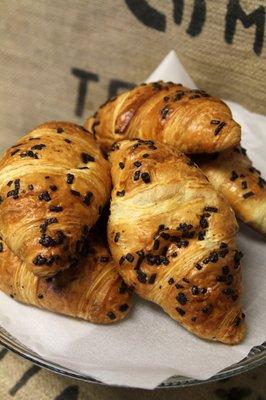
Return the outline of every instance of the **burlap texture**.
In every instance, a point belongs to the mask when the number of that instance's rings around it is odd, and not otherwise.
[[[9,135],[10,140],[37,124],[50,119],[67,119],[82,122],[88,113],[94,111],[99,104],[107,98],[108,94],[144,80],[170,50],[174,49],[198,86],[214,94],[240,102],[252,110],[266,114],[266,78],[265,47],[263,42],[265,26],[265,2],[258,0],[220,0],[185,0],[166,1],[162,0],[93,0],[55,0],[1,0],[0,5],[1,20],[0,29],[1,44],[0,79],[0,101],[1,131]],[[86,92],[86,77],[90,79]],[[82,74],[83,84],[79,92]],[[233,34],[235,20],[235,34]]]
[[[178,400],[246,400],[265,400],[266,385],[265,380],[266,366],[255,369],[247,373],[217,382],[209,384],[205,384],[188,388],[163,389],[151,391],[137,389],[128,389],[83,383],[58,376],[47,371],[39,368],[9,352],[3,354],[0,346],[0,400],[112,400]]]
[[[174,49],[198,86],[221,97],[234,100],[259,113],[266,113],[266,71],[264,38],[265,28],[265,2],[261,0],[228,0],[224,1],[208,0],[187,1],[141,0],[72,1],[68,0],[0,0],[1,23],[0,28],[0,119],[1,123],[0,147],[4,145],[8,136],[10,142],[37,124],[54,119],[66,119],[82,123],[88,113],[93,112],[107,97],[144,80],[170,50]],[[64,379],[42,370],[31,369],[27,376],[32,376],[22,388],[14,390],[14,386],[24,373],[33,366],[4,351],[0,365],[0,400],[17,399],[116,399],[174,399],[178,398],[187,399],[262,399],[265,384],[262,378],[265,368],[233,379],[227,382],[201,386],[193,389],[149,392],[133,391],[82,384]],[[235,397],[232,388],[240,386],[247,388]]]

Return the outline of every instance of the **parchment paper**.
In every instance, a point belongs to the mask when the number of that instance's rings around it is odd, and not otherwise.
[[[241,224],[238,240],[240,249],[244,252],[243,264],[244,286],[244,310],[248,329],[246,338],[241,344],[232,347],[218,343],[211,343],[195,337],[172,320],[159,307],[136,298],[134,310],[126,320],[110,326],[100,326],[58,315],[32,307],[20,304],[0,292],[0,325],[21,342],[44,358],[80,373],[84,373],[108,384],[124,385],[152,389],[170,376],[179,375],[201,379],[206,379],[228,366],[239,361],[246,356],[251,348],[264,342],[266,329],[265,284],[266,277],[265,270],[266,248],[263,238]],[[242,145],[248,149],[248,153],[255,162],[255,166],[265,172],[266,126],[266,117],[249,112],[236,103],[228,102],[237,121],[242,125],[243,131]],[[161,79],[180,82],[189,86],[195,86],[172,50],[148,79],[149,81]],[[10,145],[8,136],[4,142],[4,133],[1,131],[1,143]]]

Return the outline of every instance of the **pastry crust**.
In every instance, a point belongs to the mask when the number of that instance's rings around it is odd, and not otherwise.
[[[110,156],[113,185],[110,217],[108,227],[108,237],[110,249],[115,262],[119,264],[119,271],[124,280],[142,297],[158,304],[175,320],[181,323],[184,327],[202,338],[219,341],[230,344],[235,344],[241,341],[245,332],[244,316],[241,309],[242,283],[240,261],[242,254],[236,247],[235,237],[238,228],[234,213],[225,198],[217,193],[197,166],[183,154],[172,147],[150,141],[126,141],[117,144]]]
[[[107,246],[102,242],[100,238],[90,235],[90,244],[88,256],[82,258],[80,265],[73,269],[68,269],[57,274],[56,276],[48,278],[40,278],[31,273],[24,262],[22,262],[10,251],[4,242],[0,239],[0,246],[1,250],[0,255],[0,290],[21,302],[49,310],[58,313],[84,319],[91,322],[96,323],[108,324],[123,319],[128,313],[131,307],[131,292],[118,274],[117,269],[111,257]]]
[[[240,126],[233,119],[229,107],[218,98],[209,95],[201,90],[191,90],[181,85],[170,82],[165,83],[161,81],[153,83],[141,85],[110,100],[101,107],[96,114],[85,122],[85,127],[93,133],[103,149],[109,150],[113,142],[132,138],[151,139],[173,145],[185,153],[211,153],[223,150],[238,145],[240,141]]]
[[[233,208],[237,216],[244,222],[262,234],[266,235],[266,182],[261,176],[260,172],[253,166],[251,161],[246,154],[246,150],[239,146],[215,155],[214,157],[204,155],[198,156],[195,160],[206,175],[215,188],[221,192],[227,199]]]
[[[105,203],[109,200],[111,183],[109,166],[92,135],[82,127],[72,123],[64,122],[49,122],[41,125],[24,136],[13,146],[5,152],[0,160],[0,232],[7,245],[20,260],[25,262],[30,271],[39,276],[52,276],[59,271],[75,265],[79,258],[90,229],[96,222]]]

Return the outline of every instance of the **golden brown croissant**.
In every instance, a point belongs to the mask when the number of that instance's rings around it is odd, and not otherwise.
[[[112,191],[111,210],[108,228],[108,237],[110,249],[114,259],[120,265],[119,272],[127,284],[133,287],[139,295],[158,304],[174,319],[179,322],[186,328],[200,337],[232,344],[240,342],[244,335],[245,327],[240,303],[242,290],[240,261],[242,254],[236,248],[235,237],[237,229],[237,223],[233,212],[226,200],[219,195],[200,170],[184,155],[172,147],[150,141],[132,140],[117,143],[115,149],[110,155],[112,177],[114,186]]]
[[[150,139],[166,143],[175,146],[185,153],[211,153],[223,150],[238,145],[240,141],[240,127],[232,118],[231,112],[227,105],[217,98],[209,95],[201,90],[191,90],[179,84],[159,82],[149,84],[143,84],[110,100],[101,107],[97,113],[86,121],[85,127],[94,133],[97,140],[105,150],[109,150],[113,142],[131,138]]]
[[[118,273],[108,250],[99,237],[94,238],[91,234],[89,255],[82,259],[81,263],[74,269],[68,269],[57,274],[56,276],[47,278],[40,278],[31,273],[24,262],[21,262],[7,247],[1,239],[0,242],[0,290],[14,298],[24,303],[47,309],[51,311],[87,320],[96,323],[108,323],[117,321],[125,317],[129,311],[131,306],[131,295],[130,291]]]
[[[59,271],[77,263],[78,258],[84,250],[89,230],[95,224],[104,205],[109,200],[110,190],[110,176],[109,165],[102,155],[98,146],[92,136],[83,128],[75,124],[64,122],[49,122],[38,127],[20,139],[16,145],[6,151],[0,160],[0,232],[5,242],[15,255],[25,262],[30,270],[38,276],[51,276]]]
[[[248,224],[266,236],[266,182],[261,176],[260,171],[253,167],[252,163],[246,154],[246,150],[240,147],[235,148],[210,156],[204,155],[195,157],[195,160],[217,190],[221,191],[224,196],[228,199],[236,214],[242,221]]]

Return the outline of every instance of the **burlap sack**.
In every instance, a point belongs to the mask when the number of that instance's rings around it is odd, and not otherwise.
[[[113,400],[204,400],[264,400],[264,395],[266,391],[265,375],[266,373],[266,366],[258,368],[247,373],[217,382],[186,388],[159,389],[152,391],[137,389],[128,389],[83,383],[58,376],[33,365],[27,361],[21,359],[6,350],[2,350],[0,345],[0,400]]]
[[[266,71],[264,38],[265,26],[265,2],[261,0],[194,0],[167,0],[75,0],[0,0],[1,18],[0,99],[1,131],[7,133],[11,140],[35,125],[47,120],[56,119],[67,119],[82,122],[88,113],[94,111],[99,104],[118,91],[124,90],[144,80],[170,50],[174,49],[198,86],[214,94],[240,102],[250,109],[260,113],[266,113]]]
[[[82,123],[88,113],[94,112],[98,105],[109,97],[144,80],[170,50],[174,49],[198,86],[214,94],[240,102],[250,109],[260,113],[266,113],[266,71],[264,38],[265,30],[265,1],[261,0],[186,0],[123,0],[20,0],[0,0],[0,29],[1,44],[0,49],[0,148],[6,144],[3,134],[12,141],[27,130],[44,121],[55,119],[73,120]],[[2,350],[0,354],[0,400],[13,399],[90,399],[147,398],[144,391],[137,392],[103,388],[67,381],[39,369]],[[188,389],[182,393],[182,399],[243,398],[249,396],[251,383],[246,384],[246,376],[243,380],[244,389],[234,393],[234,380],[226,386],[219,385],[199,390]],[[176,390],[166,394],[156,391],[152,399],[176,398]],[[254,399],[263,394],[262,379],[254,382]],[[248,377],[252,383],[252,373]],[[235,393],[241,397],[232,397]]]

